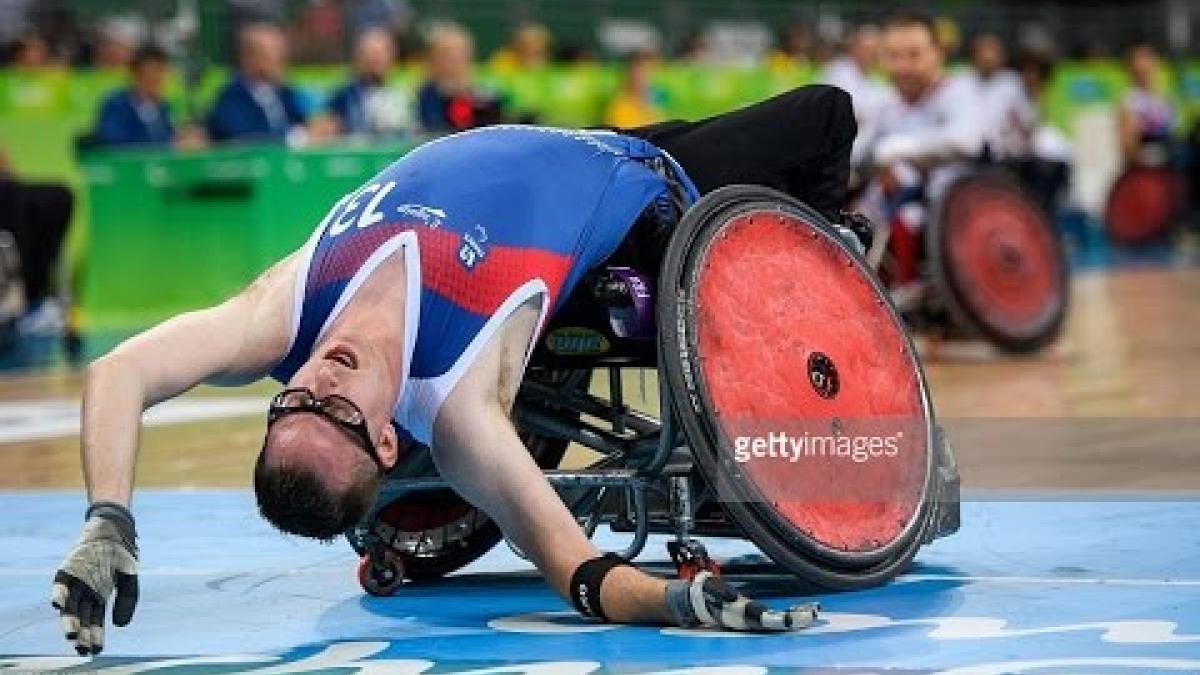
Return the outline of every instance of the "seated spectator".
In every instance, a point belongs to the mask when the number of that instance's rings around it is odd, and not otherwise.
[[[0,211],[4,216],[0,221],[0,229],[7,231],[13,236],[20,259],[21,279],[24,289],[25,311],[17,323],[18,331],[27,334],[56,334],[62,330],[64,322],[62,308],[51,293],[51,281],[58,267],[60,250],[70,222],[74,204],[73,195],[66,186],[58,184],[24,182],[10,171],[2,151],[0,151]]]
[[[648,52],[641,52],[633,55],[629,58],[620,88],[609,105],[605,115],[604,123],[609,126],[619,128],[629,128],[649,125],[663,121],[665,115],[659,104],[658,97],[650,82],[650,73],[655,60],[654,55]]]
[[[550,48],[550,35],[546,28],[539,23],[527,22],[519,26],[508,45],[496,51],[488,62],[493,73],[506,75],[538,69],[546,65]]]
[[[387,78],[394,64],[395,51],[393,41],[389,33],[381,29],[370,29],[360,36],[356,44],[354,80],[334,92],[326,110],[336,123],[335,134],[394,134],[404,131],[412,125],[411,102],[396,89],[387,86]]]
[[[220,92],[208,119],[208,134],[213,141],[248,140],[302,143],[308,138],[305,126],[307,117],[298,92],[283,82],[287,56],[287,47],[282,31],[272,24],[249,24],[239,33],[239,72]]]
[[[24,34],[20,37],[15,46],[12,62],[12,67],[18,70],[33,71],[45,68],[53,64],[52,62],[50,48],[45,38],[35,30]]]
[[[866,150],[861,140],[869,137],[871,125],[875,123],[878,112],[888,99],[889,91],[886,85],[874,75],[879,66],[880,37],[879,28],[869,24],[856,27],[847,40],[845,53],[829,62],[824,69],[821,79],[824,83],[841,88],[851,96],[859,132],[854,148],[853,158],[856,164],[861,160]]]
[[[769,70],[780,72],[786,72],[811,63],[814,49],[814,40],[812,32],[806,24],[800,23],[792,23],[777,37],[777,48],[766,56],[766,65]]]
[[[98,69],[121,70],[131,66],[137,52],[137,45],[142,42],[146,32],[145,23],[133,16],[120,16],[106,19],[100,24],[93,63]]]
[[[91,144],[103,147],[138,145],[145,146],[168,146],[174,138],[174,129],[163,94],[168,72],[168,60],[164,51],[154,45],[147,45],[137,50],[130,64],[131,82],[129,87],[112,93],[101,103],[95,127],[90,138]]]
[[[429,132],[451,132],[504,121],[499,99],[474,85],[472,74],[474,51],[473,39],[462,29],[452,25],[443,25],[432,30],[428,38],[427,53],[428,79],[418,92],[418,115],[421,128]]]

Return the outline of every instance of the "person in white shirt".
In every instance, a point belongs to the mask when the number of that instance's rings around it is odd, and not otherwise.
[[[821,78],[824,83],[841,88],[851,96],[855,115],[860,131],[858,139],[865,138],[870,134],[866,133],[888,95],[888,87],[873,74],[879,66],[880,32],[876,25],[861,25],[853,31],[847,42],[846,52],[827,65]],[[857,142],[852,157],[858,160],[865,149]]]
[[[859,209],[890,227],[891,250],[896,262],[888,272],[893,287],[899,289],[919,283],[917,268],[920,230],[925,221],[924,204],[937,201],[951,183],[977,161],[984,149],[983,115],[977,92],[963,80],[946,76],[943,51],[931,20],[916,15],[896,15],[885,24],[882,33],[882,63],[892,85],[892,93],[880,108],[876,120],[864,134],[862,160],[875,176]]]
[[[1026,92],[1019,75],[1006,66],[1006,50],[997,36],[990,34],[981,34],[972,41],[970,52],[971,65],[959,77],[976,90],[982,113],[987,153],[991,159],[999,161],[1024,158],[1031,154],[1033,137],[1038,121],[1036,108]]]
[[[1170,101],[1162,91],[1159,75],[1161,63],[1154,47],[1146,42],[1132,46],[1128,53],[1127,65],[1132,85],[1121,102],[1119,121],[1121,149],[1127,166],[1161,166],[1169,162],[1172,149],[1172,137],[1176,124],[1176,114]]]

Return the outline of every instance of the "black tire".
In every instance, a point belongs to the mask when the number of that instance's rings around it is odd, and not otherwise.
[[[926,437],[932,440],[934,428],[932,406],[915,350],[901,320],[865,259],[843,242],[839,234],[815,210],[775,190],[754,186],[730,186],[710,193],[694,205],[670,242],[660,273],[658,323],[663,350],[659,367],[671,389],[674,411],[681,422],[700,471],[710,485],[732,485],[740,491],[746,487],[729,473],[715,426],[705,415],[707,397],[693,338],[688,328],[690,305],[687,286],[695,252],[704,247],[699,242],[715,237],[721,225],[740,212],[765,209],[790,212],[816,225],[848,254],[861,274],[866,278],[901,334],[915,366],[926,416]],[[874,555],[851,556],[832,551],[801,535],[754,492],[744,491],[721,504],[747,537],[781,567],[803,580],[829,589],[846,590],[876,586],[905,571],[930,531],[933,508],[930,498],[934,484],[934,450],[927,446],[927,466],[921,501],[901,536]]]
[[[453,522],[466,522],[468,531],[453,543],[430,551],[415,554],[396,550],[403,564],[405,578],[417,582],[425,582],[443,577],[473,562],[496,546],[504,538],[499,527],[481,511],[461,498],[453,490],[443,489],[404,495],[377,507],[368,522],[374,523],[376,514],[400,503],[405,508],[417,511],[444,512],[450,510],[457,514]],[[567,439],[547,438],[523,432],[517,428],[539,467],[545,469],[556,468],[561,462],[569,443]],[[427,449],[422,449],[408,458],[405,464],[394,469],[392,474],[413,477],[438,475]],[[360,555],[366,552],[355,535],[349,533],[346,539]]]

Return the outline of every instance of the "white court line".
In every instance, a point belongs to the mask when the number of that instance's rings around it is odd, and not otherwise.
[[[1119,578],[1076,578],[928,575],[908,575],[892,580],[892,584],[913,583],[928,581],[952,581],[973,584],[1007,583],[1018,584],[1062,585],[1105,585],[1135,587],[1200,587],[1200,579],[1141,579]],[[139,575],[169,577],[272,574],[296,576],[342,569],[344,565],[337,561],[296,568],[275,568],[269,567],[250,569],[229,568],[225,569],[194,569],[174,567],[153,568],[139,570]],[[42,568],[0,568],[0,577],[42,576],[47,572]]]
[[[0,444],[39,440],[77,435],[80,429],[80,415],[79,402],[71,398],[0,402]],[[142,417],[147,426],[160,426],[214,419],[259,415],[265,416],[268,399],[257,397],[223,397],[219,398],[192,398],[169,401],[150,408]]]
[[[913,583],[927,581],[950,581],[970,583],[1005,583],[1059,585],[1101,585],[1124,586],[1159,586],[1200,587],[1200,580],[1192,579],[1147,579],[1113,578],[1053,577],[1001,576],[976,576],[930,575],[915,574],[898,577],[892,583]]]

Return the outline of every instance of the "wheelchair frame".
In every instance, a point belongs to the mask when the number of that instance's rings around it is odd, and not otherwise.
[[[702,460],[687,438],[676,400],[684,391],[675,392],[663,368],[666,345],[659,326],[652,349],[642,341],[638,345],[602,355],[553,356],[528,369],[513,408],[518,430],[537,439],[575,442],[603,456],[582,470],[544,469],[545,478],[557,489],[589,538],[602,523],[617,532],[632,533],[632,540],[618,555],[631,560],[645,549],[650,533],[671,535],[667,548],[682,577],[688,577],[703,569],[717,570],[694,535],[753,538],[723,504],[700,466]],[[852,565],[854,554],[825,559],[827,563],[793,562],[817,584],[834,588],[855,588],[878,584],[903,570],[921,545],[958,529],[958,473],[941,429],[937,428],[926,394],[929,463],[924,504],[915,514],[911,533],[896,540],[896,555],[881,553]],[[390,552],[419,556],[424,546],[444,546],[465,538],[476,521],[460,519],[429,530],[398,532],[385,544],[371,525],[362,524],[346,534],[352,546],[370,559],[385,560]],[[657,368],[661,371],[658,396],[660,416],[656,418],[627,404],[621,374],[628,368]],[[776,199],[811,220],[857,259],[861,269],[869,272],[852,235],[826,223],[818,214],[772,190],[742,187],[741,200],[759,204]],[[452,488],[441,476],[388,478],[366,523],[375,523],[381,510],[410,493]],[[695,207],[701,219],[711,216],[724,197],[737,202],[738,192],[707,195],[704,208]],[[606,399],[589,392],[593,369],[606,373],[610,392]],[[384,568],[379,584],[387,587],[400,579]],[[874,281],[877,294],[883,289]],[[371,575],[381,571],[371,566]]]

